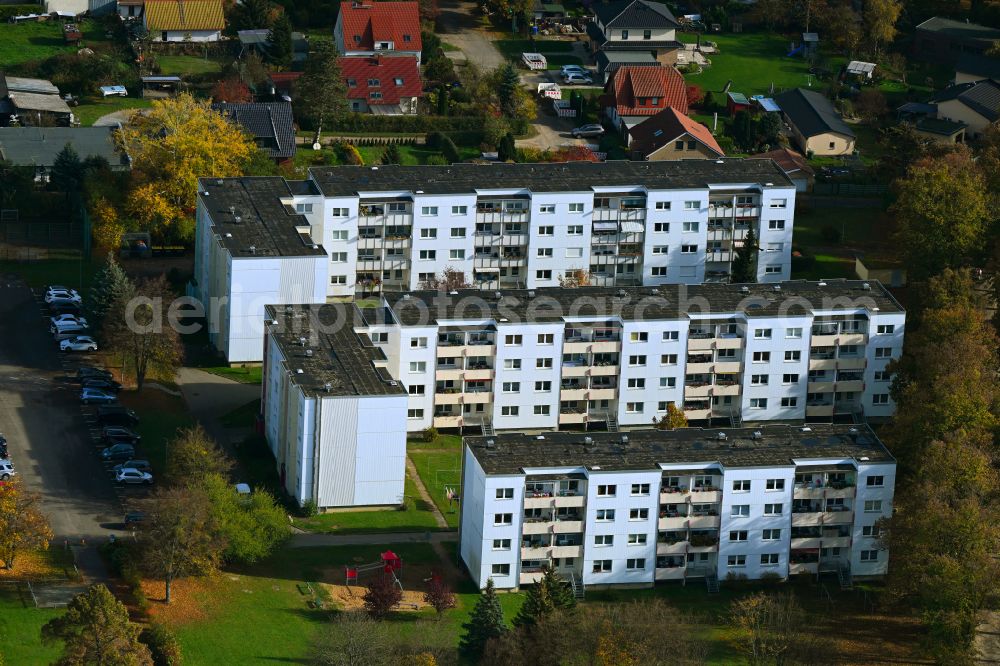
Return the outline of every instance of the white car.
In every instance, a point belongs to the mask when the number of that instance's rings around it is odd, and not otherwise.
[[[588,71],[580,65],[574,65],[563,65],[561,69],[561,76],[565,77],[569,74],[573,74],[588,75]]]
[[[72,338],[60,341],[60,350],[64,352],[73,351],[85,351],[96,352],[98,348],[96,341],[92,337],[86,336],[77,336]]]
[[[592,84],[594,80],[587,74],[569,73],[563,76],[564,83],[568,85],[577,84],[577,85]]]
[[[45,303],[51,303],[54,301],[70,301],[78,304],[82,302],[82,298],[76,291],[72,290],[61,291],[57,290],[51,290],[45,293]]]
[[[7,481],[13,476],[17,474],[10,460],[0,460],[0,481]]]
[[[126,97],[128,93],[126,87],[119,85],[111,85],[107,86],[101,86],[100,89],[104,97],[113,96],[117,96]]]
[[[86,327],[88,323],[85,317],[80,316],[68,313],[61,314],[50,317],[51,325],[61,328],[70,325],[76,325]]]
[[[115,481],[120,484],[140,484],[149,485],[153,483],[153,479],[152,475],[134,468],[122,468],[115,474]]]

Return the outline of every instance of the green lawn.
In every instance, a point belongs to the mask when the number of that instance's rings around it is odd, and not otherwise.
[[[551,40],[505,39],[492,42],[505,58],[519,62],[523,52],[535,52],[544,54],[548,60],[550,54],[561,54],[567,57],[573,50],[572,42]],[[574,62],[579,63],[579,59]]]
[[[47,646],[42,644],[40,634],[41,627],[51,619],[60,615],[63,611],[56,609],[41,609],[35,608],[26,586],[3,583],[0,587],[0,623],[3,627],[0,631],[0,653],[7,664],[46,664],[55,661],[60,653],[59,645]]]
[[[792,275],[793,279],[855,278],[854,259],[857,254],[882,257],[891,256],[892,248],[890,241],[889,217],[879,208],[824,208],[814,207],[807,211],[797,213],[793,235],[793,245],[807,254],[816,256],[814,265],[805,270],[797,271]],[[843,236],[838,243],[831,243],[822,236],[825,228],[835,229]]]
[[[228,365],[223,366],[205,367],[200,368],[201,370],[242,383],[251,384],[260,384],[262,380],[262,366],[232,367]]]
[[[153,465],[154,476],[163,472],[169,452],[167,443],[175,437],[178,428],[190,427],[194,422],[182,398],[170,395],[154,388],[145,388],[142,392],[124,391],[120,394],[120,401],[128,407],[134,409],[141,420],[136,429],[142,440],[139,452]]]
[[[825,85],[809,74],[809,63],[800,57],[787,57],[790,39],[781,35],[761,33],[742,33],[729,35],[712,35],[710,39],[719,45],[720,52],[709,56],[712,64],[703,68],[703,73],[686,75],[688,82],[701,86],[705,91],[720,92],[731,79],[733,83],[732,90],[749,96],[755,94],[768,94],[773,83],[775,92],[796,87],[806,87],[810,79],[815,87]],[[685,42],[696,42],[696,36],[688,33],[678,33],[678,38]],[[829,68],[836,69],[845,59],[839,56],[830,58]]]
[[[82,258],[82,253],[74,250],[50,250],[48,254],[52,258],[29,262],[7,261],[0,260],[0,273],[15,273],[23,277],[30,287],[42,287],[48,284],[61,284],[78,290],[85,296],[94,273],[99,270],[103,262],[91,261]]]
[[[407,444],[409,448],[418,449],[443,449],[451,451],[460,451],[462,443],[462,436],[454,434],[438,434],[436,438],[431,442],[426,442],[419,433],[417,434],[412,434],[408,437]]]
[[[152,104],[151,100],[138,98],[124,97],[99,98],[87,99],[78,106],[71,109],[82,127],[88,127],[93,125],[95,121],[106,114],[129,109],[149,108]]]
[[[159,65],[162,75],[180,76],[184,77],[195,74],[202,74],[219,73],[222,69],[231,59],[207,58],[200,56],[178,55],[162,55],[156,57],[156,61]]]
[[[14,24],[0,21],[0,70],[22,63],[34,60],[43,60],[59,53],[75,53],[79,48],[86,46],[91,48],[102,47],[108,43],[103,30],[96,22],[85,20],[80,23],[84,33],[84,41],[79,45],[67,45],[64,40],[61,21],[29,22]]]
[[[296,153],[294,160],[294,165],[297,172],[304,176],[308,167],[323,165],[336,165],[340,163],[334,150],[325,147],[320,151],[314,151],[306,147],[301,147]],[[433,156],[441,157],[443,153],[422,146],[404,145],[399,145],[401,160],[402,165],[416,165],[427,164],[429,158]],[[378,165],[385,151],[387,146],[357,146],[360,155],[366,165]],[[461,160],[469,160],[480,156],[479,146],[457,146],[459,154]]]
[[[255,422],[256,417],[260,414],[260,398],[235,409],[219,418],[220,423],[227,428],[253,427]]]
[[[407,473],[404,490],[406,501],[406,510],[349,511],[321,514],[308,518],[297,518],[294,522],[295,527],[311,532],[348,533],[367,533],[439,530],[430,506],[420,497],[415,483]]]
[[[413,462],[424,485],[451,527],[457,527],[459,518],[458,503],[450,503],[446,495],[447,488],[451,488],[460,496],[461,486],[461,450],[449,450],[445,448],[429,450],[414,449],[420,444],[410,443],[408,454]]]

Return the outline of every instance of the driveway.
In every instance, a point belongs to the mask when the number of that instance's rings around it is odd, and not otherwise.
[[[0,275],[0,429],[8,439],[10,458],[29,489],[41,495],[43,506],[59,545],[63,539],[102,541],[121,526],[122,509],[108,472],[98,458],[98,444],[91,436],[78,401],[78,386],[66,380],[75,370],[75,359],[62,359],[50,336],[44,304],[15,276]]]
[[[493,69],[505,63],[505,59],[486,34],[479,29],[479,18],[481,14],[477,3],[464,0],[442,0],[439,4],[439,14],[437,20],[437,33],[443,41],[456,47],[464,53],[468,62],[472,63],[482,72]]]

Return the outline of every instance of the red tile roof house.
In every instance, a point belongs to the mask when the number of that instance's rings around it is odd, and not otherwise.
[[[716,159],[726,156],[708,128],[674,109],[669,107],[629,129],[627,133],[628,152],[633,160],[662,161],[689,159]]]
[[[368,1],[342,2],[334,30],[334,37],[338,52],[345,56],[369,56],[373,55],[414,56],[419,66],[422,48],[418,4],[413,2]]]
[[[615,126],[625,135],[628,129],[670,106],[686,116],[688,109],[685,83],[682,75],[673,67],[621,66],[614,74],[605,86],[601,101],[605,113]]]
[[[415,57],[386,57],[377,55],[372,57],[341,57],[337,60],[347,88],[347,95],[351,110],[358,112],[369,112],[376,115],[413,115],[417,113],[418,100],[423,94],[418,62]]]

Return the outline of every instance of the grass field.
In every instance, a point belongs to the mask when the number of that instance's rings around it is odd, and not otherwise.
[[[260,384],[262,380],[262,366],[232,367],[228,365],[223,366],[202,367],[201,370],[241,383],[250,384]]]
[[[253,427],[256,418],[260,413],[260,400],[258,399],[237,408],[226,414],[219,417],[219,422],[224,426],[228,428],[246,428]]]
[[[335,151],[326,147],[318,152],[305,148],[300,148],[294,158],[294,165],[297,171],[304,175],[308,167],[322,165],[335,165],[339,164]],[[442,157],[442,152],[425,148],[421,146],[399,145],[402,165],[416,165],[427,164],[429,158],[433,156]],[[366,165],[378,165],[386,149],[386,146],[358,146],[358,151]],[[480,152],[478,147],[466,146],[457,146],[461,161],[479,157]]]
[[[164,472],[168,451],[168,442],[176,436],[177,429],[191,426],[194,422],[182,399],[152,388],[145,388],[142,392],[124,391],[119,395],[121,403],[135,410],[141,421],[136,429],[142,440],[139,452],[152,464],[154,477]]]
[[[459,518],[458,504],[449,502],[446,494],[448,488],[452,488],[457,494],[461,495],[461,448],[440,448],[427,450],[419,448],[420,443],[410,443],[408,447],[408,455],[413,462],[426,489],[451,527],[457,527]]]
[[[573,64],[582,65],[583,61],[572,53],[572,42],[547,40],[506,39],[493,42],[506,59],[520,63],[522,52],[535,52],[543,54],[547,61],[547,70],[560,69],[562,65]]]
[[[462,443],[462,436],[453,434],[440,434],[431,442],[425,442],[420,434],[410,435],[407,441],[407,447],[415,449],[441,449],[453,451],[460,451]]]
[[[294,520],[295,527],[311,532],[348,533],[369,533],[438,530],[432,509],[419,495],[416,485],[412,478],[407,473],[404,491],[407,501],[405,510],[387,510],[349,511],[321,514],[308,518],[298,518]]]
[[[721,92],[729,80],[733,82],[732,90],[749,96],[755,94],[769,94],[772,83],[776,92],[795,87],[807,87],[810,80],[817,86],[816,78],[809,75],[809,64],[801,57],[790,58],[786,56],[791,39],[781,35],[761,33],[744,33],[729,35],[714,35],[710,38],[719,45],[720,52],[709,56],[712,64],[703,68],[703,73],[686,75],[688,82],[701,86],[705,91]],[[678,32],[678,38],[685,42],[696,42],[696,35]],[[845,59],[841,57],[831,58],[830,67],[835,70]]]
[[[78,45],[67,45],[64,40],[61,21],[13,23],[0,22],[0,70],[28,61],[45,59],[60,53],[74,53],[83,46],[94,48],[108,43],[100,26],[96,22],[85,20],[80,22],[84,35],[84,41]]]
[[[2,626],[0,633],[0,653],[8,664],[46,664],[55,661],[61,652],[59,646],[46,646],[41,643],[40,628],[51,619],[60,615],[63,611],[56,609],[36,609],[26,586],[17,584],[0,584],[0,622]]]
[[[195,74],[204,74],[219,73],[222,69],[231,59],[205,58],[200,56],[178,55],[161,55],[156,57],[156,62],[160,65],[161,74],[165,76],[187,76]]]
[[[71,109],[82,126],[87,127],[92,126],[96,120],[105,115],[118,111],[133,109],[149,108],[152,104],[151,100],[127,97],[109,97],[105,98],[95,98],[86,100],[76,107]]]
[[[806,270],[792,274],[793,279],[855,278],[855,255],[873,256],[884,259],[892,257],[890,218],[879,208],[837,208],[814,208],[796,215],[793,243],[794,247],[815,256],[815,264]],[[823,237],[824,228],[833,228],[843,236],[838,243],[832,244]]]
[[[48,255],[52,258],[29,262],[9,261],[0,260],[0,272],[18,274],[32,287],[42,287],[49,284],[60,284],[77,289],[84,297],[94,273],[100,269],[102,262],[88,261],[82,257],[82,253],[71,250],[48,250]]]

